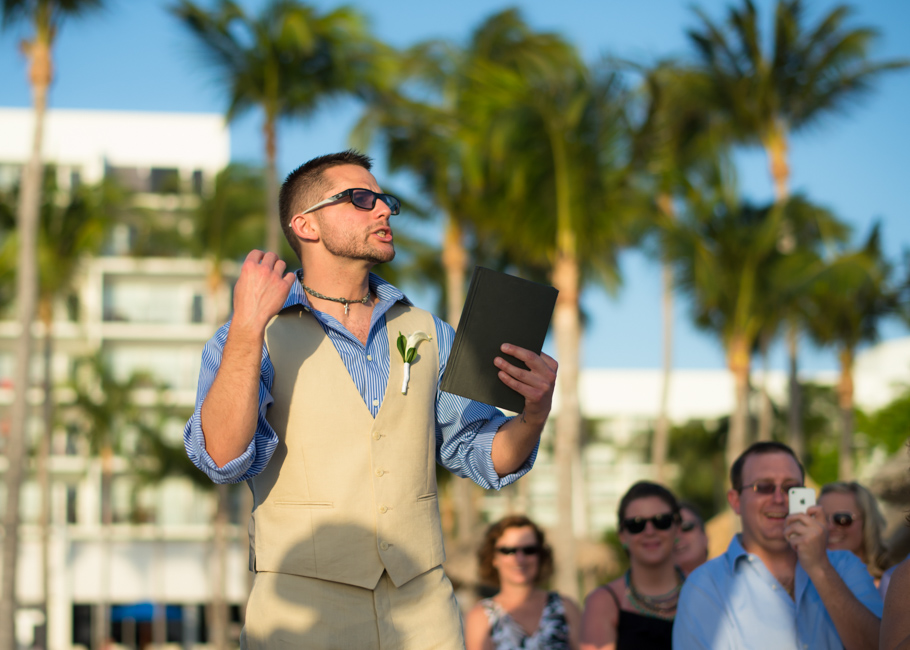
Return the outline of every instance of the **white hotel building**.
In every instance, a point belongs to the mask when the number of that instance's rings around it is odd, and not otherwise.
[[[212,539],[213,493],[180,476],[137,489],[129,457],[115,458],[114,526],[106,539],[100,524],[101,459],[88,454],[86,443],[60,430],[55,436],[51,460],[52,502],[49,562],[48,649],[61,650],[87,644],[91,605],[103,601],[114,605],[112,635],[123,647],[141,647],[150,642],[150,604],[168,605],[166,641],[172,648],[203,645],[205,606],[210,601],[214,558]],[[71,319],[64,308],[56,310],[54,372],[58,400],[65,404],[73,395],[67,388],[75,358],[101,350],[121,379],[139,368],[169,384],[169,401],[188,410],[193,407],[202,346],[215,330],[220,309],[207,286],[207,263],[183,258],[148,259],[111,256],[95,258],[85,265],[78,280],[80,310]],[[229,134],[220,115],[57,110],[47,115],[45,160],[55,163],[60,187],[95,182],[112,173],[133,190],[138,204],[168,213],[191,208],[229,160]],[[578,533],[591,538],[612,527],[619,495],[634,481],[652,475],[645,451],[659,402],[660,374],[657,370],[590,370],[581,373],[581,407],[593,433],[576,471]],[[31,647],[43,634],[42,544],[38,519],[40,495],[33,471],[24,488],[17,633],[23,647]],[[732,411],[733,385],[727,372],[675,370],[671,379],[669,414],[673,422],[721,418]],[[910,374],[910,339],[888,342],[858,357],[856,368],[857,402],[867,409],[886,404]],[[544,525],[556,524],[555,470],[546,440],[536,466],[521,490],[483,496],[483,510],[494,519],[518,502]],[[14,183],[29,152],[32,130],[31,111],[0,108],[0,189]],[[235,488],[225,595],[236,619],[247,592],[246,514],[241,512],[244,486]],[[12,365],[18,334],[15,322],[0,320],[0,430],[7,430],[12,391]],[[37,386],[28,393],[34,411],[29,433],[38,439],[43,392]],[[767,382],[772,396],[784,402],[785,376],[774,372]],[[165,432],[176,445],[182,433],[177,421]],[[40,387],[40,364],[36,345],[33,382]],[[41,341],[42,327],[34,325],[35,341]],[[0,455],[0,473],[6,469],[5,458]]]

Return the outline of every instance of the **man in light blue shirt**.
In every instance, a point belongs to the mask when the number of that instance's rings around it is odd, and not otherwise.
[[[878,648],[882,602],[866,567],[851,552],[826,550],[827,534],[825,516],[820,506],[811,507],[806,514],[788,514],[788,489],[804,485],[804,469],[790,448],[777,442],[758,442],[745,451],[731,467],[731,487],[727,501],[742,520],[742,533],[735,536],[725,554],[702,565],[687,578],[680,595],[673,633],[673,647],[684,649],[775,649]]]
[[[400,201],[380,190],[367,157],[350,151],[315,158],[291,173],[281,188],[278,204],[283,232],[300,259],[303,271],[289,274],[274,252],[252,251],[245,260],[235,289],[233,319],[205,346],[195,411],[183,433],[188,456],[217,483],[248,481],[255,499],[251,528],[251,566],[256,573],[240,644],[243,650],[271,650],[277,647],[443,649],[464,647],[459,610],[441,564],[444,559],[436,485],[436,461],[487,488],[504,486],[530,470],[551,405],[557,368],[554,358],[505,343],[502,356],[491,360],[502,382],[524,397],[524,411],[510,419],[494,408],[437,390],[452,346],[453,329],[427,312],[414,308],[399,290],[369,272],[375,265],[391,261],[395,254],[391,217],[399,213]],[[395,349],[397,327],[407,330],[411,354],[422,339],[424,360],[411,367],[409,381]],[[508,363],[507,354],[521,360],[525,368]]]

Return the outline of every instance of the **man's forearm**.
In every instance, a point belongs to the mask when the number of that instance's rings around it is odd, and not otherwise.
[[[232,328],[228,334],[220,367],[201,408],[201,425],[206,444],[206,450],[214,462],[220,467],[242,455],[249,445],[256,430],[259,407],[259,389],[262,347],[263,338],[261,334]]]
[[[809,575],[816,588],[846,650],[854,650],[865,649],[876,650],[879,645],[880,619],[871,612],[850,590],[829,562]]]
[[[505,423],[497,432],[493,439],[491,454],[493,465],[499,477],[503,477],[516,471],[524,464],[535,448],[539,440],[546,420],[538,423],[532,422],[522,413]]]

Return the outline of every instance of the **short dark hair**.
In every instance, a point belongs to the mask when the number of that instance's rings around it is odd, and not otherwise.
[[[623,523],[628,506],[634,501],[641,498],[652,497],[657,497],[666,503],[677,520],[679,519],[679,504],[676,498],[670,490],[664,486],[650,481],[638,481],[629,488],[620,501],[618,509],[618,530],[622,529]]]
[[[547,582],[553,573],[553,557],[552,550],[546,542],[544,532],[535,522],[523,515],[511,515],[503,518],[489,526],[478,551],[479,575],[481,582],[494,587],[500,587],[498,571],[493,565],[493,559],[496,552],[496,544],[505,531],[510,528],[530,527],[534,532],[540,550],[539,555],[538,573],[534,582],[539,586]]]
[[[746,460],[750,455],[761,455],[773,453],[784,453],[790,455],[794,460],[798,466],[800,471],[802,480],[805,481],[805,469],[793,450],[786,444],[774,441],[759,441],[749,446],[734,462],[730,470],[730,479],[732,488],[737,491],[741,491],[743,486],[742,479],[743,468]]]
[[[680,510],[687,510],[692,513],[696,520],[700,529],[705,530],[705,522],[700,510],[693,502],[682,500],[684,501],[679,501],[679,506]]]
[[[324,172],[329,168],[345,165],[354,165],[362,167],[368,171],[372,170],[372,159],[352,148],[342,152],[324,155],[311,159],[288,174],[280,188],[279,197],[279,217],[283,232],[292,249],[300,256],[299,243],[291,227],[291,219],[294,214],[310,205],[317,203],[326,186],[323,177]]]

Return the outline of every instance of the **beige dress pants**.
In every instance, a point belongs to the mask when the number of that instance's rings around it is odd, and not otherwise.
[[[318,650],[451,650],[464,648],[461,614],[450,582],[441,567],[437,567],[396,588],[385,572],[373,590],[345,584],[286,574],[262,572],[257,573],[246,611],[245,627],[241,635],[241,650],[275,650],[295,648],[310,648]]]

